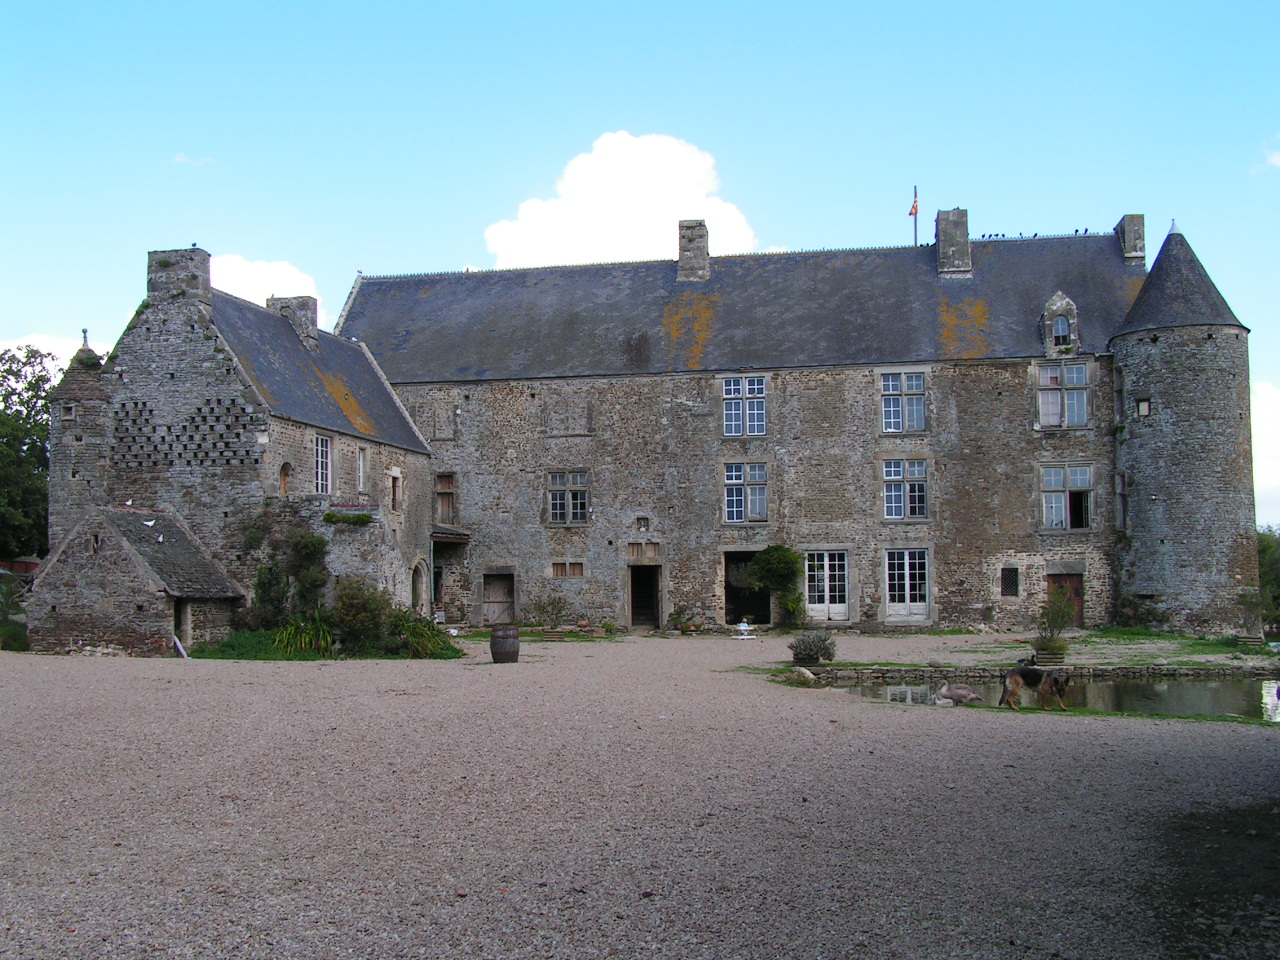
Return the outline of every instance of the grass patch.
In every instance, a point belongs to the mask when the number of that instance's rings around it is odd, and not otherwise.
[[[194,659],[248,660],[258,661],[314,661],[324,659],[320,654],[312,650],[289,654],[282,652],[274,642],[275,631],[268,630],[235,632],[220,644],[197,644],[189,652],[189,656]]]

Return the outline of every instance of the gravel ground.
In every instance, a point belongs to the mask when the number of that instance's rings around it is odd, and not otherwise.
[[[1280,809],[1280,729],[1251,725],[871,704],[831,691],[788,688],[735,668],[779,660],[783,641],[709,637],[524,645],[519,664],[492,665],[481,643],[462,661],[267,663],[0,655],[0,957],[84,957],[869,958],[1060,957],[1085,960],[1274,955],[1280,936],[1277,858]],[[922,638],[916,651],[897,641],[841,640],[841,658],[875,658],[877,643],[892,643],[905,660],[964,653],[964,639]]]

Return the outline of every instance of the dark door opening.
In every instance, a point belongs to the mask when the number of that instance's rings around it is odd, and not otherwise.
[[[631,620],[632,627],[642,626],[656,628],[661,625],[660,618],[659,588],[661,567],[656,565],[630,566]]]
[[[1075,609],[1074,627],[1084,627],[1084,617],[1083,574],[1047,574],[1048,588],[1050,593],[1060,588],[1065,590]]]
[[[484,574],[483,579],[483,624],[512,624],[515,618],[514,597],[514,574]]]
[[[750,623],[765,624],[771,622],[770,592],[766,589],[753,589],[748,584],[748,569],[755,556],[755,552],[725,552],[725,622],[731,624],[740,622],[748,618]]]

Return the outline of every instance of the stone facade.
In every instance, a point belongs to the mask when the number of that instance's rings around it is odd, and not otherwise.
[[[1127,312],[1146,288],[1144,221],[1126,215],[1111,236],[980,243],[969,238],[965,210],[940,212],[929,277],[922,277],[918,251],[838,251],[801,257],[709,258],[705,224],[681,221],[678,264],[665,278],[649,264],[359,280],[339,329],[366,339],[435,452],[435,469],[449,478],[448,520],[472,536],[467,548],[437,555],[437,599],[452,616],[478,624],[516,618],[554,596],[567,600],[572,618],[640,626],[687,619],[712,624],[778,614],[744,585],[744,565],[761,548],[781,543],[807,555],[810,622],[891,629],[938,625],[1000,630],[1029,628],[1054,586],[1073,596],[1083,625],[1108,623],[1136,595],[1172,624],[1224,633],[1241,629],[1240,591],[1257,584],[1248,430],[1247,332],[1227,310],[1194,327],[1197,298],[1152,293],[1177,335],[1122,335]],[[456,355],[435,366],[413,354],[414,335],[434,344],[447,337]],[[1132,384],[1140,381],[1160,415],[1134,424]],[[890,405],[916,404],[915,422],[887,421]],[[820,310],[847,312],[847,328],[825,329]],[[831,344],[832,363],[811,360],[815,340]],[[839,337],[867,337],[868,345],[840,349]],[[862,298],[902,302],[903,314]],[[803,320],[809,296],[827,298]],[[785,328],[770,317],[792,314]]]
[[[328,565],[335,576],[360,576],[388,589],[401,603],[427,602],[433,484],[427,449],[367,351],[315,328],[315,300],[280,297],[266,310],[211,290],[208,253],[193,249],[150,254],[146,300],[104,363],[84,347],[55,392],[50,444],[50,533],[57,562],[46,565],[34,585],[30,634],[37,650],[69,649],[94,637],[137,653],[171,652],[176,628],[190,622],[193,643],[225,637],[231,608],[249,601],[257,569],[270,558],[270,537],[251,537],[251,528],[276,530],[298,523],[329,540]],[[100,554],[60,548],[70,537],[93,537],[97,512],[124,505],[177,517],[234,585],[235,603],[182,597]],[[325,522],[326,513],[369,513],[374,522],[361,526]]]

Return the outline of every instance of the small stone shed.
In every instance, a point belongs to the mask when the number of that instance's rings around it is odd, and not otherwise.
[[[228,576],[177,517],[164,511],[124,508],[98,508],[89,513],[46,560],[33,588],[40,602],[28,605],[28,618],[35,651],[65,653],[99,649],[104,642],[130,655],[173,655],[175,637],[187,648],[199,643],[220,641],[228,635],[233,611],[246,600]]]

